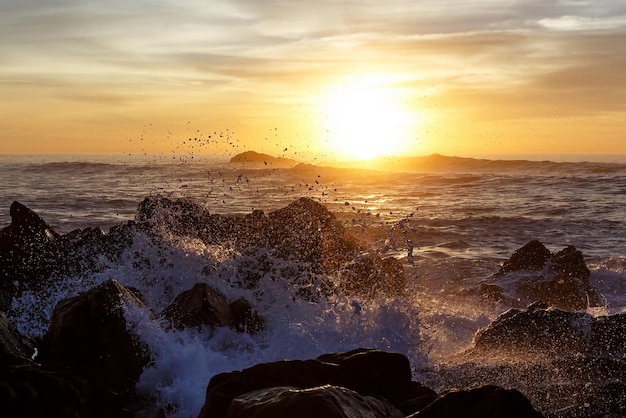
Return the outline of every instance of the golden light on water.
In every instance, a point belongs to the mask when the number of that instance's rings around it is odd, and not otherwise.
[[[360,160],[371,159],[381,156],[403,154],[415,147],[416,127],[419,117],[417,113],[404,106],[401,91],[380,81],[375,76],[357,78],[329,87],[320,98],[319,103],[322,125],[325,130],[323,134],[326,148],[339,159],[356,159]]]

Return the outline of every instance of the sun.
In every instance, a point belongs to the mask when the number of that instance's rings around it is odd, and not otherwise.
[[[413,140],[412,129],[415,123],[415,115],[404,107],[399,89],[387,85],[375,79],[359,77],[330,87],[321,97],[320,104],[324,120],[326,146],[337,158],[365,160],[383,156],[404,154],[411,148]]]

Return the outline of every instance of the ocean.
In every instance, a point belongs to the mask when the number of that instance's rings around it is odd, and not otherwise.
[[[242,296],[255,301],[255,308],[267,321],[267,329],[258,335],[238,334],[227,328],[210,333],[162,329],[143,312],[129,312],[127,319],[151,350],[154,360],[141,376],[137,390],[152,397],[173,417],[196,417],[203,403],[207,381],[217,373],[244,368],[260,362],[314,357],[324,353],[367,347],[403,353],[409,357],[418,380],[423,369],[440,366],[470,345],[477,330],[484,327],[511,306],[479,300],[467,292],[498,271],[501,264],[528,241],[538,240],[554,253],[571,244],[581,251],[591,272],[590,282],[601,296],[604,306],[587,309],[593,316],[626,313],[626,160],[565,161],[461,158],[437,156],[391,161],[385,169],[337,168],[305,164],[287,167],[264,164],[233,164],[227,156],[124,155],[102,156],[0,156],[0,227],[10,224],[9,206],[17,200],[36,212],[58,233],[94,227],[108,228],[134,219],[138,205],[145,197],[158,195],[188,199],[203,205],[211,214],[244,215],[256,210],[275,211],[304,196],[316,200],[333,212],[346,230],[364,244],[366,252],[400,259],[409,282],[406,293],[396,297],[358,298],[344,294],[314,302],[296,298],[294,291],[273,280],[262,281],[262,292],[242,289],[218,279],[247,261],[244,256],[220,245],[209,245],[186,236],[167,240],[157,249],[149,239],[135,236],[132,251],[154,261],[143,267],[131,262],[112,264],[88,277],[67,277],[44,296],[26,292],[14,301],[8,315],[22,333],[34,339],[44,334],[55,303],[114,277],[124,285],[138,287],[156,311],[163,309],[177,294],[200,281],[208,282],[233,298]],[[270,259],[272,273],[302,269],[287,260]],[[537,394],[527,394],[546,413],[556,413],[547,402],[543,407]],[[455,386],[455,382],[438,379],[439,391]]]

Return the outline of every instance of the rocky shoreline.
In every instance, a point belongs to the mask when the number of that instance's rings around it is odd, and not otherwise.
[[[79,295],[63,300],[54,307],[48,330],[40,340],[30,340],[20,334],[6,315],[15,297],[25,290],[45,292],[46,286],[63,274],[79,276],[105,269],[100,259],[119,260],[138,232],[157,238],[156,224],[207,243],[228,242],[240,252],[264,247],[277,257],[305,262],[318,272],[342,272],[341,290],[369,296],[380,294],[392,297],[403,290],[404,273],[398,260],[374,255],[359,258],[360,244],[346,232],[327,209],[310,199],[300,199],[287,207],[268,214],[257,211],[243,217],[218,216],[191,202],[156,196],[141,202],[136,219],[105,232],[100,229],[79,230],[60,236],[35,212],[15,201],[10,209],[12,223],[0,231],[0,416],[153,417],[167,416],[168,410],[151,406],[151,400],[137,394],[135,387],[143,369],[151,362],[151,352],[134,334],[125,317],[129,310],[140,310],[163,327],[213,329],[226,326],[237,332],[253,334],[264,330],[265,321],[246,298],[230,300],[218,289],[202,282],[179,294],[168,307],[156,312],[137,288],[125,287],[113,277]],[[594,317],[580,310],[600,303],[581,253],[571,246],[553,255],[538,241],[531,241],[512,255],[499,271],[473,291],[486,300],[505,301],[519,300],[523,307],[509,310],[476,334],[473,346],[450,363],[427,369],[412,369],[405,355],[362,348],[343,353],[329,353],[313,359],[264,363],[243,370],[216,375],[210,380],[200,417],[274,417],[278,416],[377,417],[561,417],[626,416],[626,315]],[[331,283],[314,282],[303,284],[299,297],[312,303],[335,289]],[[237,275],[234,285],[253,289],[259,279],[250,273]],[[458,389],[437,392],[429,387],[445,377],[458,382]],[[493,383],[506,374],[519,374],[517,390]]]

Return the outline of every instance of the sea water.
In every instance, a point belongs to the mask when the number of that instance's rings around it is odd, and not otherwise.
[[[140,289],[154,311],[159,312],[178,294],[199,282],[208,282],[231,298],[246,297],[267,321],[266,331],[256,335],[238,334],[229,329],[194,331],[165,330],[142,310],[126,312],[129,324],[149,346],[154,360],[139,379],[138,391],[151,396],[172,417],[196,417],[203,403],[207,383],[213,375],[266,361],[314,357],[324,353],[368,347],[407,354],[414,369],[439,363],[469,346],[476,331],[509,307],[471,298],[466,291],[496,272],[501,262],[530,240],[537,239],[555,252],[570,244],[581,250],[591,271],[591,282],[601,295],[605,306],[589,310],[596,315],[626,312],[626,228],[623,221],[626,204],[626,164],[618,162],[556,162],[544,161],[453,159],[437,156],[433,160],[445,162],[395,172],[327,167],[303,164],[292,167],[232,164],[225,156],[123,156],[0,156],[0,226],[10,224],[9,206],[15,199],[37,212],[59,233],[90,227],[108,228],[134,218],[138,203],[150,194],[195,200],[213,213],[238,216],[259,209],[268,212],[285,206],[303,195],[321,202],[338,217],[348,232],[363,242],[367,251],[401,259],[408,279],[406,295],[368,299],[339,294],[312,302],[297,297],[298,285],[291,278],[316,273],[303,271],[301,265],[267,255],[262,269],[251,259],[224,246],[206,244],[190,237],[172,236],[166,230],[158,243],[139,233],[120,263],[108,263],[100,272],[81,277],[66,277],[43,295],[26,292],[15,300],[9,314],[21,332],[32,338],[44,334],[54,305],[63,298],[73,296],[113,277],[125,285]],[[258,271],[261,291],[252,292],[232,285],[235,273],[244,266]],[[137,257],[149,262],[137,263]]]

